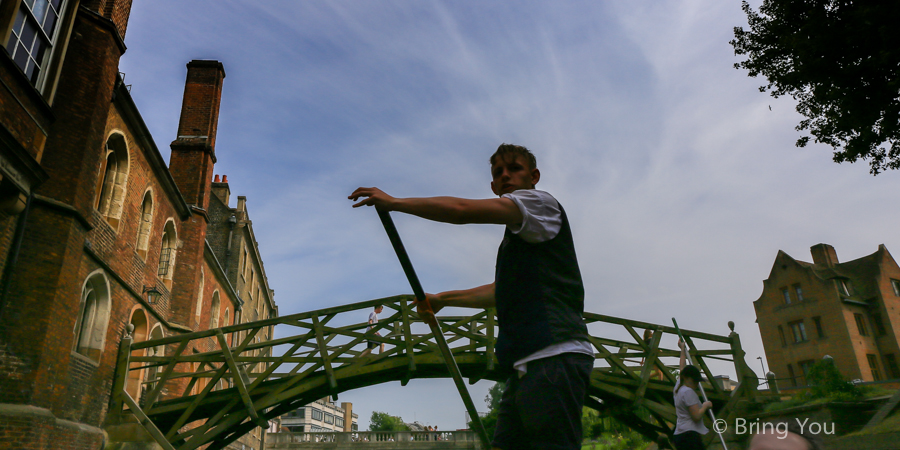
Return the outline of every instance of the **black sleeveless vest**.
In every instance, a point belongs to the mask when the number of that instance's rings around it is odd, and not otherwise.
[[[562,224],[559,233],[552,239],[539,243],[529,243],[507,229],[498,252],[495,275],[495,293],[499,330],[496,352],[502,371],[512,371],[514,362],[545,347],[571,340],[588,340],[587,329],[582,317],[584,306],[584,289],[577,261],[569,223],[565,212],[560,204]]]

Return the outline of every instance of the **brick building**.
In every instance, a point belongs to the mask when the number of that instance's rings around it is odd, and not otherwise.
[[[243,201],[239,204],[234,225],[220,212],[229,205],[212,195],[217,121],[225,71],[218,61],[189,62],[179,125],[167,167],[118,72],[132,0],[1,0],[0,7],[0,145],[0,385],[0,449],[99,449],[104,445],[107,414],[119,342],[130,323],[136,342],[248,321],[277,314]],[[233,262],[240,267],[252,267],[254,278],[246,283],[213,248],[234,228],[239,235],[233,242],[247,254]],[[150,373],[135,373],[124,383],[131,396],[139,400]],[[262,448],[264,433],[258,430],[243,438],[236,448]],[[271,338],[271,329],[259,338]]]
[[[787,380],[786,386],[803,386],[808,368],[826,355],[830,355],[845,378],[869,381],[900,378],[897,359],[900,354],[900,268],[883,244],[875,253],[841,264],[833,247],[827,244],[811,246],[812,263],[796,260],[784,252],[779,251],[759,299],[754,302],[757,320],[770,369],[778,378]]]

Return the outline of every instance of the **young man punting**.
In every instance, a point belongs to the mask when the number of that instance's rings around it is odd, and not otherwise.
[[[411,214],[430,220],[454,224],[487,223],[506,225],[506,231],[498,252],[494,282],[474,288],[426,295],[435,313],[447,306],[481,308],[496,307],[499,325],[496,353],[502,370],[509,376],[499,407],[499,417],[492,445],[501,449],[580,449],[582,440],[581,413],[593,364],[593,351],[583,319],[584,290],[568,219],[564,209],[552,195],[534,188],[541,178],[534,155],[523,146],[502,144],[490,158],[492,180],[491,189],[498,199],[467,199],[451,197],[395,198],[376,188],[358,188],[348,198],[357,202],[353,206],[374,206],[380,209]]]

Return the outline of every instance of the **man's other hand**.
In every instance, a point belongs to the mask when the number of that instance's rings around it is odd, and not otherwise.
[[[387,211],[391,211],[395,198],[374,187],[367,188],[359,187],[347,198],[355,201],[361,198],[365,198],[351,206],[355,207],[354,208],[362,206],[374,206],[381,210]]]
[[[443,302],[439,296],[434,294],[426,294],[427,303],[417,300],[416,303],[417,311],[420,317],[424,320],[440,311],[444,306]],[[426,307],[430,305],[430,309]]]

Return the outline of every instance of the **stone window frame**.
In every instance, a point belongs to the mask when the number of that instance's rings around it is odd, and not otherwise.
[[[783,299],[785,305],[789,305],[792,303],[789,289],[786,287],[781,288],[781,290],[782,295]]]
[[[141,397],[146,392],[152,391],[156,384],[149,380],[156,379],[162,369],[160,366],[152,366],[145,369],[144,381],[148,383],[142,391]],[[151,329],[148,335],[148,340],[153,340],[165,338],[165,330],[160,323],[156,323]],[[159,346],[145,348],[145,356],[165,356],[165,345],[161,345]]]
[[[135,306],[131,311],[127,323],[133,326],[132,335],[133,343],[139,343],[147,340],[150,334],[151,326],[151,322],[149,316],[145,310],[139,306]],[[126,377],[124,389],[134,400],[139,401],[143,393],[143,383],[146,374],[146,370],[129,370]],[[146,355],[146,349],[136,349],[131,351],[131,357],[141,357]],[[131,369],[137,369],[141,367],[141,363],[131,362],[129,365]]]
[[[173,278],[178,245],[177,229],[174,220],[169,218],[163,228],[163,234],[160,243],[160,254],[157,273],[158,277],[162,280],[164,285],[169,289],[172,289],[172,282]]]
[[[126,194],[130,168],[130,153],[126,139],[123,133],[119,131],[113,131],[106,137],[105,150],[102,157],[98,174],[94,204],[95,209],[103,216],[113,229],[117,231],[122,215]]]
[[[900,280],[892,279],[891,278],[891,283],[893,291],[894,291],[894,295],[900,297]]]
[[[215,290],[213,294],[212,299],[210,311],[210,316],[209,329],[219,328],[219,310],[221,306],[221,303],[219,290]]]
[[[108,278],[102,269],[97,269],[86,277],[83,283],[79,309],[80,313],[73,330],[74,338],[72,351],[86,358],[95,363],[99,364],[104,349],[110,314],[111,302],[111,292]]]
[[[143,195],[138,218],[137,234],[135,246],[136,252],[140,255],[141,259],[146,260],[148,252],[154,214],[154,210],[156,205],[153,199],[153,192],[151,188],[148,188]]]
[[[205,271],[202,266],[200,269],[200,279],[199,283],[197,301],[195,311],[195,321],[199,326],[201,318],[203,301],[203,297],[205,284]]]

